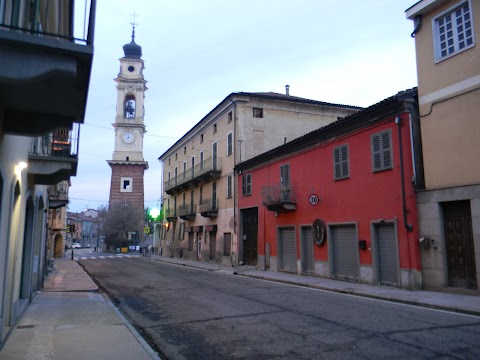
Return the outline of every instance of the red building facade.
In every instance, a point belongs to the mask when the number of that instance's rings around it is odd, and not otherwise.
[[[382,284],[408,288],[421,288],[420,242],[418,236],[418,228],[415,190],[423,186],[423,167],[420,153],[417,95],[416,88],[399,93],[361,111],[240,164],[236,166],[239,188],[239,233],[242,240],[239,255],[243,262],[265,270],[282,271],[375,284]]]

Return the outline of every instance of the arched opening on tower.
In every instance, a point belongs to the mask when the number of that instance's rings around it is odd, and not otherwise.
[[[127,95],[125,98],[125,104],[124,109],[125,109],[124,113],[124,117],[127,119],[133,119],[135,118],[136,108],[136,101],[134,96],[132,95]]]

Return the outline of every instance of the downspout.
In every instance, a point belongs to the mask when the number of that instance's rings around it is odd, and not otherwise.
[[[398,132],[399,147],[400,155],[400,162],[401,184],[402,199],[403,215],[403,220],[405,228],[408,232],[413,231],[413,225],[408,223],[407,214],[406,196],[405,189],[404,169],[403,150],[402,136],[401,131],[402,125],[402,121],[400,116],[395,117],[395,123],[397,124]]]
[[[233,193],[234,201],[234,234],[237,234],[237,218],[236,214],[237,204],[237,176],[236,171],[235,169],[234,176],[234,189]],[[237,139],[237,130],[236,125],[237,121],[236,112],[236,102],[232,100],[229,97],[229,101],[231,101],[233,105],[233,124],[234,128],[233,133],[233,145],[235,148],[235,143]],[[237,164],[236,158],[237,156],[237,151],[234,151],[234,169]],[[238,244],[238,240],[237,238],[237,242]]]

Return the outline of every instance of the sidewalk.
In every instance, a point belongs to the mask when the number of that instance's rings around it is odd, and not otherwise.
[[[418,290],[414,291],[385,286],[380,286],[328,279],[310,276],[306,276],[281,272],[256,270],[253,266],[228,267],[216,264],[201,262],[189,261],[161,256],[151,255],[152,259],[179,265],[193,267],[213,271],[220,271],[236,275],[295,285],[323,290],[395,302],[473,315],[480,316],[480,295],[468,295]]]
[[[114,306],[98,292],[98,288],[77,262],[69,259],[55,259],[54,269],[45,280],[43,289],[36,296],[11,334],[0,354],[2,360],[46,359],[53,360],[81,360],[85,359],[108,360],[150,360],[159,358]]]

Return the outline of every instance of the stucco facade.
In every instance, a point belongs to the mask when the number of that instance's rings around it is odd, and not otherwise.
[[[477,165],[480,152],[480,125],[478,121],[480,86],[480,50],[476,42],[480,37],[480,2],[467,0],[429,1],[423,0],[406,10],[406,16],[414,22],[418,81],[418,90],[425,179],[425,191],[418,193],[418,206],[421,237],[429,240],[431,247],[422,250],[423,277],[425,288],[446,289],[451,288],[455,289],[464,288],[478,291],[480,278],[480,229],[478,223],[480,212],[480,169]]]
[[[257,268],[264,270],[292,272],[300,274],[416,289],[422,286],[415,189],[419,186],[414,175],[420,167],[412,150],[417,148],[413,134],[419,132],[416,114],[416,90],[412,89],[394,96],[357,113],[305,135],[293,141],[237,165],[240,219],[239,224],[239,235],[245,242],[245,250],[256,244]],[[380,135],[383,140],[381,148],[387,149],[385,166],[377,168],[375,144]],[[251,191],[243,191],[247,176],[251,184]]]
[[[163,165],[164,190],[162,204],[165,222],[160,239],[160,251],[179,257],[236,265],[243,262],[241,246],[237,234],[238,219],[237,206],[237,180],[233,170],[235,164],[269,150],[306,133],[357,111],[361,108],[346,105],[332,104],[275,93],[231,93],[159,158]]]

